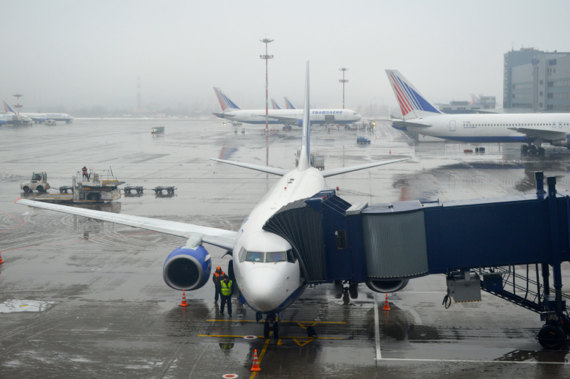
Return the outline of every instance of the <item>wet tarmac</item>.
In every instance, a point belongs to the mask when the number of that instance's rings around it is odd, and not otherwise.
[[[359,298],[346,305],[333,297],[332,286],[309,287],[301,298],[281,315],[280,341],[264,340],[254,313],[234,300],[234,318],[222,317],[215,307],[211,282],[199,290],[187,293],[189,308],[179,308],[180,293],[167,287],[162,280],[162,263],[171,250],[185,243],[182,238],[16,205],[13,200],[21,196],[18,184],[30,178],[32,171],[47,171],[51,186],[70,185],[72,176],[83,166],[97,170],[111,169],[120,180],[145,189],[142,196],[123,197],[118,203],[97,207],[104,210],[234,229],[277,178],[207,160],[213,157],[265,164],[266,154],[265,136],[261,130],[250,126],[243,135],[211,118],[185,120],[77,120],[71,125],[12,127],[0,127],[0,248],[4,264],[0,266],[0,378],[89,377],[220,378],[229,373],[250,378],[254,349],[258,349],[261,371],[253,376],[294,378],[335,377],[530,377],[549,378],[570,376],[567,352],[544,351],[535,339],[541,324],[538,315],[483,292],[481,303],[455,304],[447,310],[441,304],[446,291],[443,275],[414,279],[403,291],[390,295],[391,312],[381,311],[384,298],[361,285]],[[570,153],[562,149],[548,149],[546,159],[521,160],[519,145],[486,144],[486,154],[464,153],[473,146],[432,142],[415,146],[399,132],[380,122],[369,146],[356,145],[356,131],[315,128],[312,149],[325,156],[325,166],[330,168],[405,155],[415,156],[412,161],[329,178],[328,185],[339,188],[339,195],[352,203],[367,201],[371,204],[405,199],[442,200],[493,198],[534,192],[534,170],[558,177],[558,190],[570,190]],[[292,169],[301,131],[275,132],[269,136],[269,164]],[[160,186],[176,186],[175,196],[157,197],[151,189]],[[214,265],[228,265],[221,249],[209,246]],[[150,132],[153,126],[165,126],[165,134],[153,137]],[[307,338],[307,327],[315,327],[317,338]],[[565,284],[570,280],[570,266],[563,267]]]

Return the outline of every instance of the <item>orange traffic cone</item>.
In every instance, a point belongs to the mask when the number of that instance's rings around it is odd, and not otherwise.
[[[181,307],[186,307],[190,304],[187,303],[185,294],[185,290],[183,290],[182,299],[181,303],[178,305]]]
[[[258,372],[260,371],[260,367],[258,362],[258,358],[257,351],[255,348],[254,352],[253,363],[250,371],[253,372]]]
[[[0,265],[3,264],[3,260],[1,254],[1,250],[0,252]]]
[[[383,311],[389,311],[391,310],[388,300],[388,294],[386,294],[385,302],[383,307]]]

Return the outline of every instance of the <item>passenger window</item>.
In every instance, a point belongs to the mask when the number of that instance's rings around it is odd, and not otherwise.
[[[260,252],[247,252],[246,255],[246,261],[253,262],[263,262],[264,260],[264,253]]]
[[[266,255],[266,262],[282,262],[286,260],[286,253],[284,252],[267,252]]]

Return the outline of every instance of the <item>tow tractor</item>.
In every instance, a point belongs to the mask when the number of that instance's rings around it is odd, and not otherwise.
[[[35,191],[39,193],[45,193],[51,188],[47,180],[47,174],[45,171],[37,173],[33,172],[30,182],[21,183],[20,187],[23,192],[28,193]]]

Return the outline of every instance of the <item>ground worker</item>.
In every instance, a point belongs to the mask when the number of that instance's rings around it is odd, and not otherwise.
[[[82,169],[82,174],[83,178],[87,179],[88,181],[89,179],[88,169],[87,169],[85,165]]]
[[[215,286],[215,303],[219,302],[218,301],[221,286],[220,285],[221,282],[225,273],[222,271],[220,266],[217,266],[216,270],[212,276],[212,280]]]
[[[230,317],[232,316],[231,297],[233,290],[233,281],[231,281],[227,275],[224,275],[223,279],[220,284],[221,284],[221,309],[220,313],[223,315],[224,311],[224,307],[227,302],[228,313]]]

